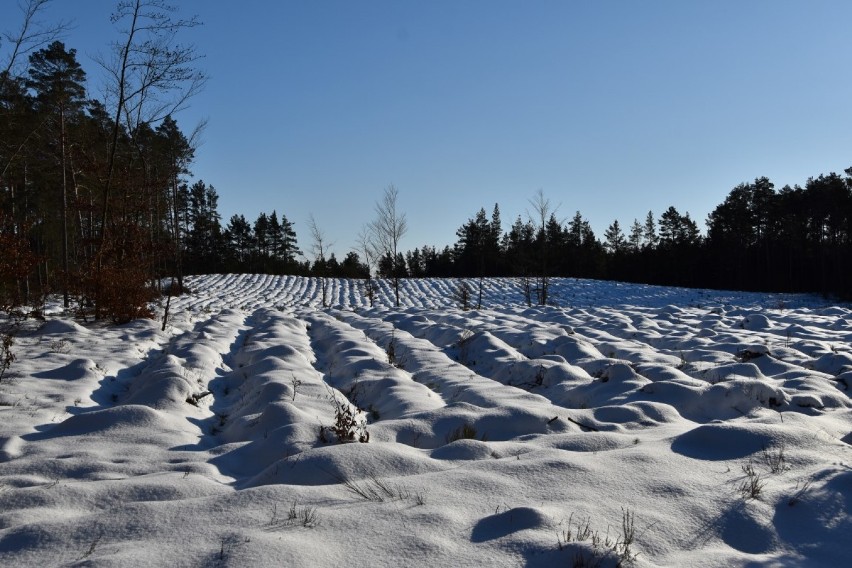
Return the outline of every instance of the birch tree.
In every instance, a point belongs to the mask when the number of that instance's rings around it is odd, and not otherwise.
[[[399,290],[400,272],[397,260],[400,256],[399,244],[401,240],[407,232],[408,226],[405,213],[398,210],[398,190],[393,184],[385,189],[382,199],[376,203],[375,208],[376,217],[369,227],[379,257],[390,257],[392,264],[390,275],[395,295],[395,304],[398,308],[400,304]]]

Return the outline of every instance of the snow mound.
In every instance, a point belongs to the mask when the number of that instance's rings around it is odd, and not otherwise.
[[[482,441],[470,439],[460,439],[432,451],[430,456],[434,459],[443,460],[478,460],[489,459],[493,457],[493,453],[488,443]]]
[[[743,318],[738,325],[743,329],[750,330],[764,330],[769,329],[772,325],[771,321],[766,315],[758,313],[750,313]]]
[[[678,436],[672,441],[671,448],[676,453],[696,459],[712,461],[739,459],[754,455],[766,448],[779,447],[783,444],[789,445],[795,439],[803,440],[809,434],[798,429],[791,432],[791,428],[761,424],[742,425],[713,423],[698,426],[687,432]]]
[[[246,488],[275,483],[291,485],[327,485],[367,479],[373,477],[390,478],[410,476],[442,471],[446,468],[438,461],[432,460],[421,452],[405,445],[389,444],[366,444],[352,443],[313,448],[302,452],[296,457],[280,459],[256,476],[246,481],[241,487]]]
[[[147,429],[153,432],[167,431],[173,426],[174,421],[171,417],[149,407],[140,405],[127,405],[89,412],[73,416],[41,433],[29,435],[24,438],[34,440],[67,436],[89,436],[114,435],[127,432],[135,435],[138,429]]]
[[[553,522],[548,515],[538,509],[530,507],[517,507],[480,519],[474,526],[471,533],[471,540],[475,543],[481,543],[496,540],[524,530],[535,529],[546,529],[552,526]]]
[[[838,375],[848,371],[852,371],[852,353],[844,352],[839,353],[831,353],[823,355],[817,359],[808,364],[807,367],[814,370],[832,375]]]
[[[356,280],[257,275],[212,275],[187,278],[192,293],[172,298],[169,322],[141,320],[115,326],[59,320],[25,323],[13,348],[18,358],[0,384],[0,565],[197,566],[504,566],[619,565],[610,547],[635,523],[635,566],[847,565],[852,486],[846,455],[852,442],[852,328],[852,311],[815,297],[692,290],[553,278],[553,306],[527,306],[516,279],[484,279],[481,309],[465,311],[453,304],[457,279],[402,279],[398,308],[392,282],[377,278],[373,307]]]

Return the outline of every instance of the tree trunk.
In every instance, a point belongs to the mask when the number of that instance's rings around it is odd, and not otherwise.
[[[60,135],[62,178],[62,246],[63,268],[62,284],[63,298],[63,305],[66,310],[70,305],[68,289],[69,268],[68,247],[68,239],[67,214],[68,210],[67,187],[66,146],[66,140],[65,117],[64,106],[60,105]]]

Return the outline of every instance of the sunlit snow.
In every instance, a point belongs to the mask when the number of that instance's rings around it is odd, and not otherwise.
[[[852,402],[852,310],[817,297],[690,290],[567,279],[552,281],[553,307],[528,307],[513,279],[485,280],[481,310],[462,311],[454,302],[455,280],[403,280],[400,309],[392,307],[393,291],[383,280],[373,308],[355,281],[328,280],[329,307],[321,307],[320,279],[291,277],[219,275],[189,278],[191,293],[172,299],[169,322],[142,320],[119,326],[85,323],[52,311],[45,322],[25,321],[12,348],[18,358],[0,387],[0,566],[593,566],[838,566],[848,564],[848,539],[852,531]],[[348,410],[354,437],[369,436],[369,442],[337,443],[335,415]]]

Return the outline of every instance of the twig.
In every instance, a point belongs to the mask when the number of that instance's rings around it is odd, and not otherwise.
[[[598,429],[588,425],[584,424],[569,417],[565,417],[568,421],[588,430],[595,432],[599,432],[599,430]]]

